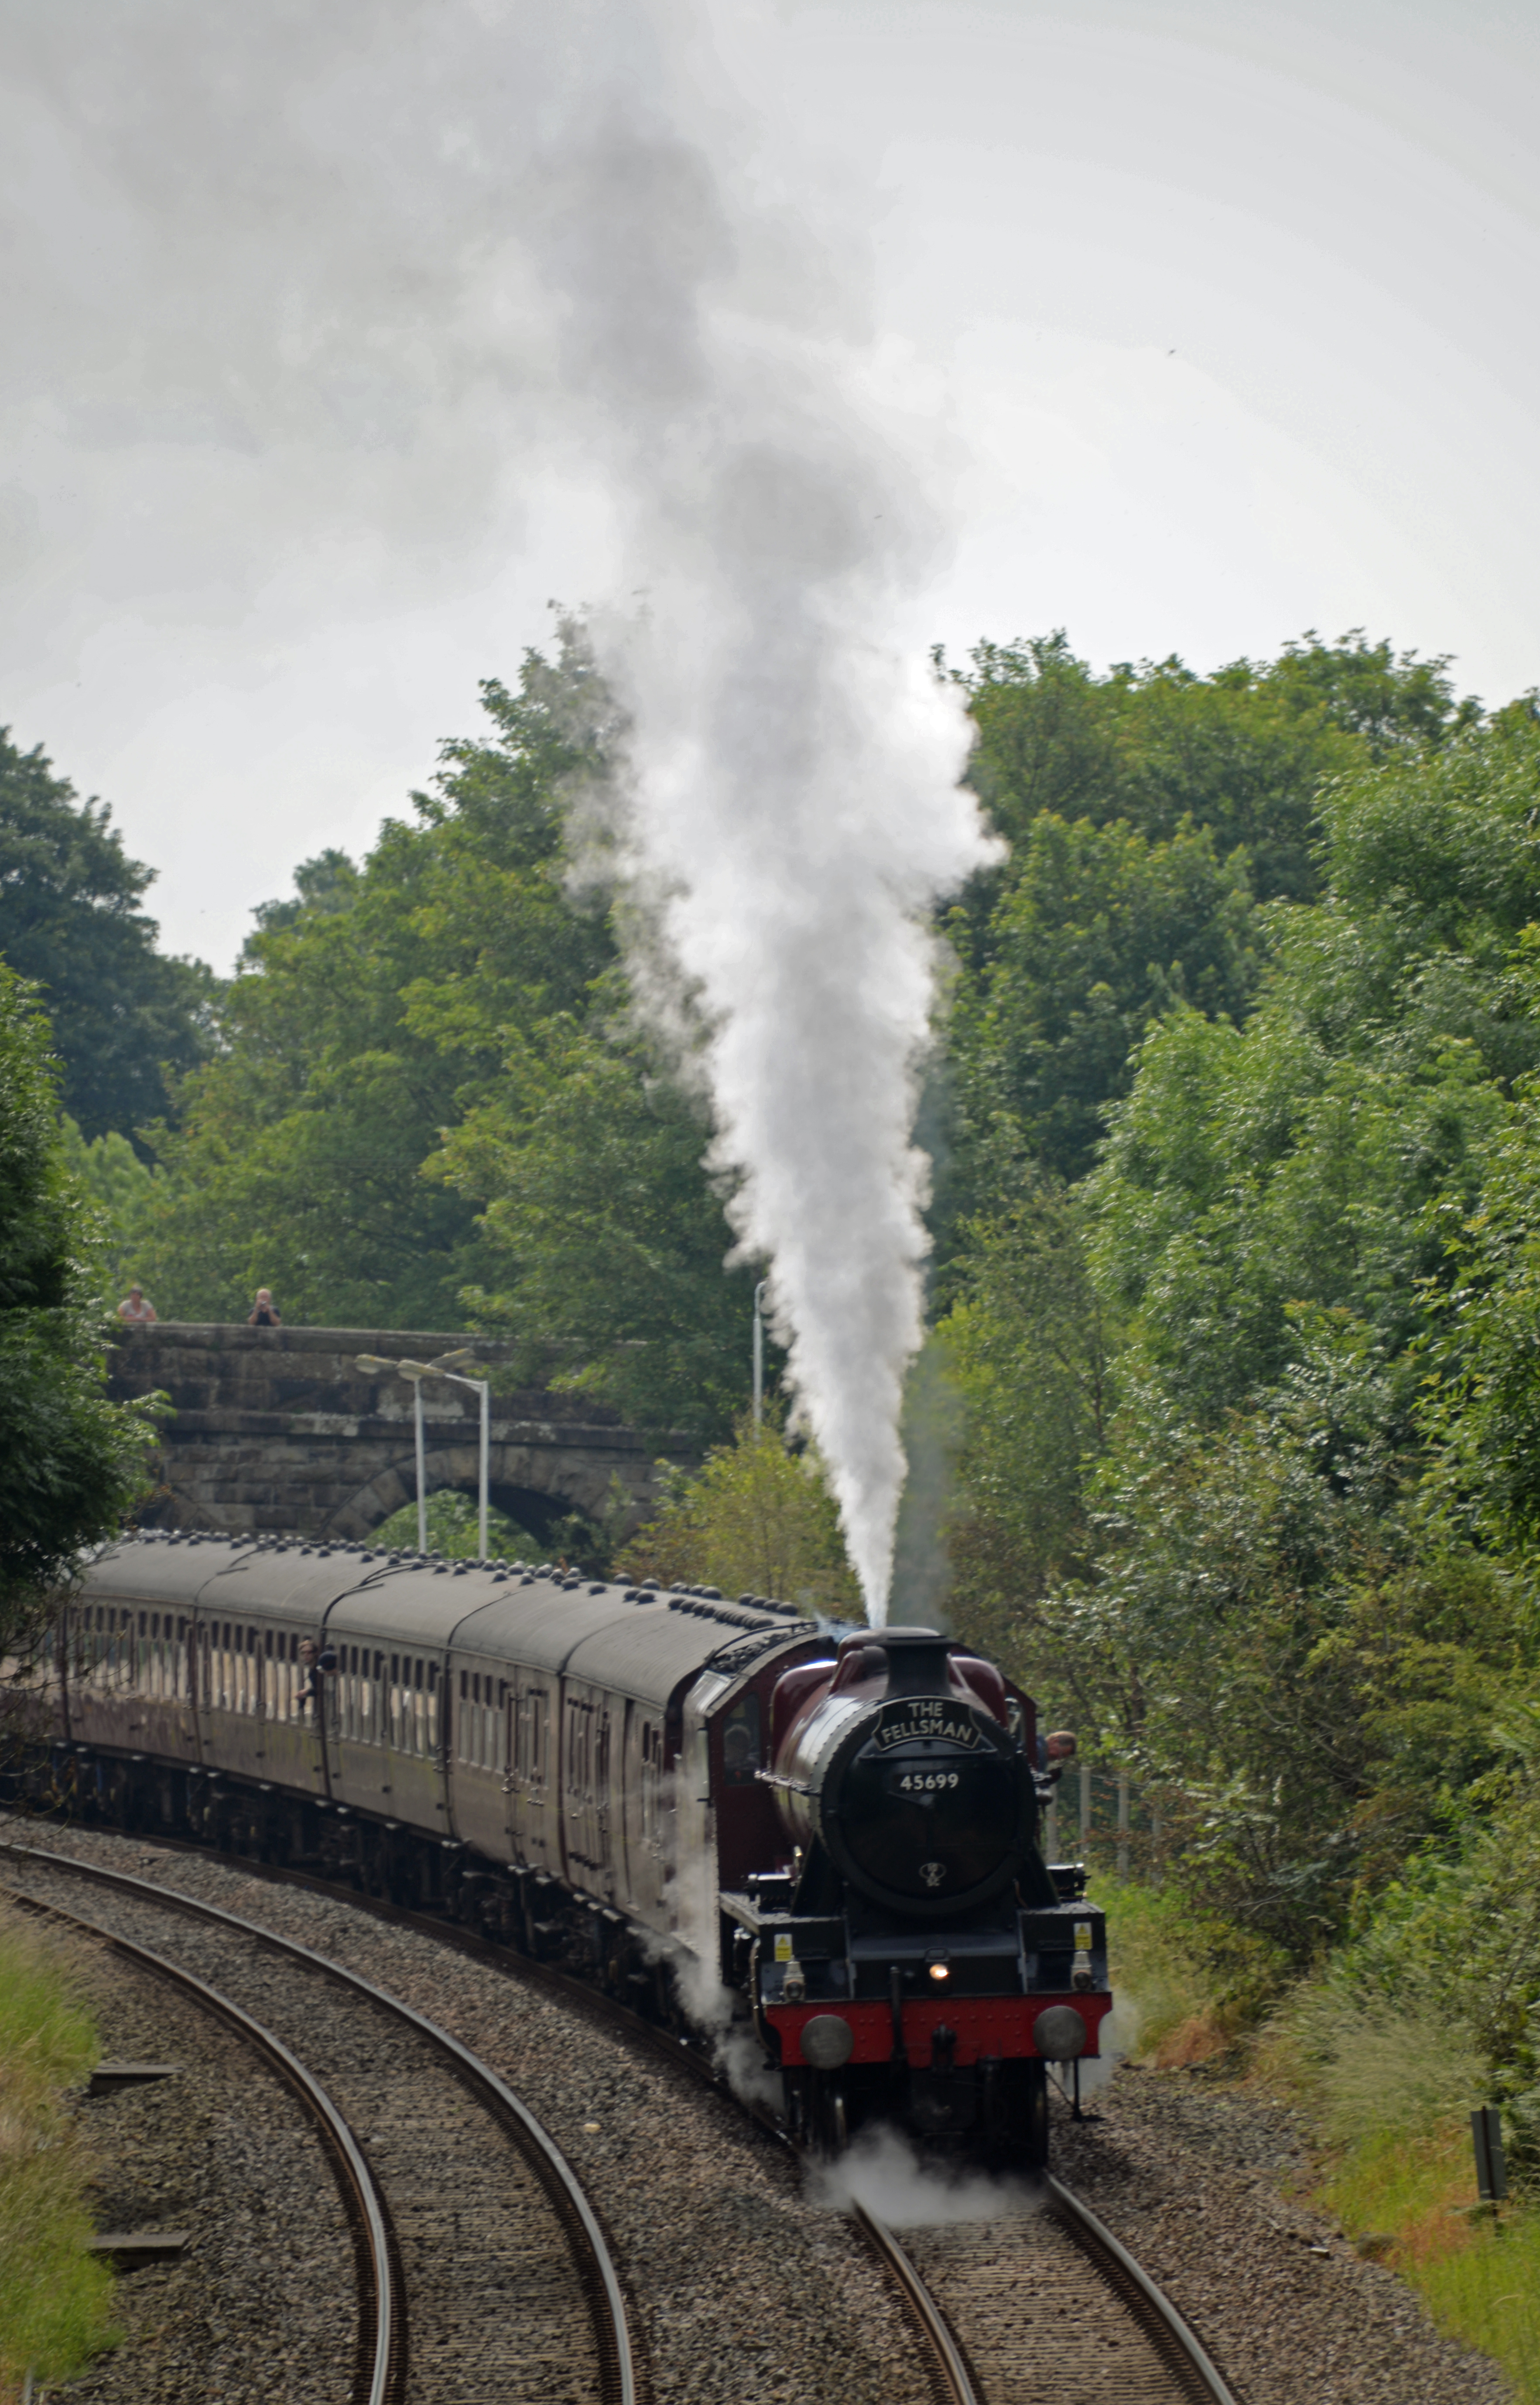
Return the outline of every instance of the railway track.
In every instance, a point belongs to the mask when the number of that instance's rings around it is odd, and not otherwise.
[[[915,2337],[925,2350],[931,2389],[940,2405],[1236,2405],[1237,2400],[1185,2321],[1095,2215],[1063,2183],[1047,2179],[1041,2202],[986,2220],[907,2227],[901,2237],[866,2205],[855,2205],[850,2216],[898,2286]],[[682,2043],[563,1972],[508,1954],[458,1926],[304,1874],[241,1860],[231,1865],[276,1885],[296,1886],[392,1923],[416,1928],[516,1978],[532,1978],[599,2018],[617,2026],[725,2092],[727,2085],[699,2048]],[[50,1868],[61,1864],[129,1890],[149,1884],[68,1857],[0,1840],[0,1859],[32,1856]],[[304,1956],[309,1950],[175,1891],[154,1891],[168,1905],[248,1930],[261,1942]],[[207,1861],[208,1849],[174,1842],[167,1849]],[[605,2405],[623,2391],[604,2389]]]
[[[1106,2228],[1070,2190],[1050,2177],[1044,2205],[1003,2213],[994,2219],[915,2227],[899,2236],[866,2206],[857,2202],[853,2214],[906,2293],[932,2356],[934,2386],[943,2405],[1236,2405],[1231,2391],[1185,2322]]]
[[[485,2405],[639,2405],[638,2368],[623,2291],[601,2225],[577,2176],[541,2123],[492,2070],[444,2029],[357,1973],[244,1917],[140,1878],[49,1849],[5,1844],[6,1889],[13,1900],[70,1924],[174,1985],[256,2049],[301,2100],[326,2143],[354,2227],[360,2307],[348,2405],[456,2405],[469,2396]],[[106,1912],[87,1916],[60,1898],[93,1887]],[[182,1923],[175,1957],[163,1951],[166,1918]]]

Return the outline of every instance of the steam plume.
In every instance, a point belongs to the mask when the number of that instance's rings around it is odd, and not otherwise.
[[[703,1018],[717,1160],[742,1175],[735,1219],[745,1248],[767,1260],[794,1382],[830,1466],[869,1609],[884,1610],[902,1458],[897,1429],[902,1371],[919,1338],[924,1160],[910,1143],[915,1070],[932,1005],[927,909],[986,855],[971,801],[955,789],[965,744],[961,713],[914,660],[902,616],[926,577],[940,530],[875,418],[861,294],[790,199],[747,193],[755,131],[715,76],[705,0],[368,0],[330,11],[286,0],[213,10],[194,0],[58,1],[18,15],[0,105],[0,231],[17,265],[0,378],[0,435],[35,469],[37,539],[53,560],[47,610],[0,565],[0,629],[13,655],[46,639],[65,661],[102,594],[191,628],[304,630],[318,556],[353,560],[360,615],[386,591],[473,590],[551,493],[596,485],[613,512],[624,567],[615,590],[647,593],[644,617],[595,621],[596,642],[636,728],[620,840],[676,990],[637,976],[661,1019],[687,993]]]
[[[649,597],[643,616],[596,622],[599,656],[629,707],[634,736],[610,823],[634,889],[651,901],[650,939],[634,963],[643,1000],[660,1024],[679,1024],[682,993],[706,1031],[701,1058],[714,1112],[713,1164],[739,1176],[731,1215],[745,1253],[765,1259],[793,1385],[827,1462],[870,1619],[885,1617],[904,1457],[897,1428],[905,1368],[921,1341],[926,1162],[910,1136],[937,988],[927,911],[992,852],[970,796],[958,789],[967,734],[960,707],[900,645],[896,627],[934,536],[910,475],[852,394],[853,364],[831,346],[728,307],[733,228],[699,159],[667,135],[644,136],[613,119],[565,182],[553,272],[570,304],[565,380],[586,397],[618,500],[632,579]]]

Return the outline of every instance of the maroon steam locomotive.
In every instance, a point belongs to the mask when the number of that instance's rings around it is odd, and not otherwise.
[[[450,1561],[355,1546],[148,1531],[103,1553],[67,1604],[43,1679],[52,1723],[53,1792],[88,1815],[276,1860],[307,1862],[369,1891],[439,1909],[674,2022],[755,2031],[795,2133],[833,2147],[875,2117],[1038,2163],[1047,2156],[1046,2069],[1095,2055],[1109,1998],[1103,1914],[1085,1901],[1081,1873],[1043,1862],[1034,1706],[992,1665],[929,1629],[857,1630],[830,1640],[780,1602],[592,1581],[549,1567]]]

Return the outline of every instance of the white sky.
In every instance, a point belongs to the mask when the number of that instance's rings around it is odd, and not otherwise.
[[[1496,701],[1540,681],[1540,15],[1461,0],[1259,7],[1107,0],[659,4],[649,31],[629,0],[515,10],[502,0],[261,0],[228,13],[191,0],[13,0],[0,7],[0,722],[113,807],[131,850],[161,871],[152,897],[167,945],[229,965],[256,902],[288,890],[291,865],[332,841],[357,851],[432,767],[438,738],[476,730],[476,684],[544,636],[547,599],[603,600],[613,570],[608,516],[574,441],[551,442],[547,319],[519,261],[530,146],[600,49],[611,89],[644,89],[713,158],[727,187],[762,201],[774,274],[798,281],[810,339],[839,344],[873,417],[911,454],[945,535],[912,593],[909,636],[951,649],[1063,625],[1094,662],[1178,651],[1196,667],[1351,625],[1456,658],[1461,683]]]

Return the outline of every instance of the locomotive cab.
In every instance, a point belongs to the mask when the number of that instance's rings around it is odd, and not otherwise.
[[[747,1893],[721,1898],[748,1958],[745,1979],[759,2032],[783,2075],[788,2121],[834,2147],[862,2119],[895,2117],[931,2138],[965,2140],[1030,2162],[1046,2159],[1046,2066],[1096,2054],[1100,2021],[1109,2006],[1103,1914],[1080,1899],[1063,1898],[1041,1856],[1031,1704],[1013,1699],[996,1668],[930,1629],[891,1628],[847,1637],[834,1660],[801,1665],[783,1674],[771,1698],[770,1784],[789,1845],[790,1863],[749,1879]]]

